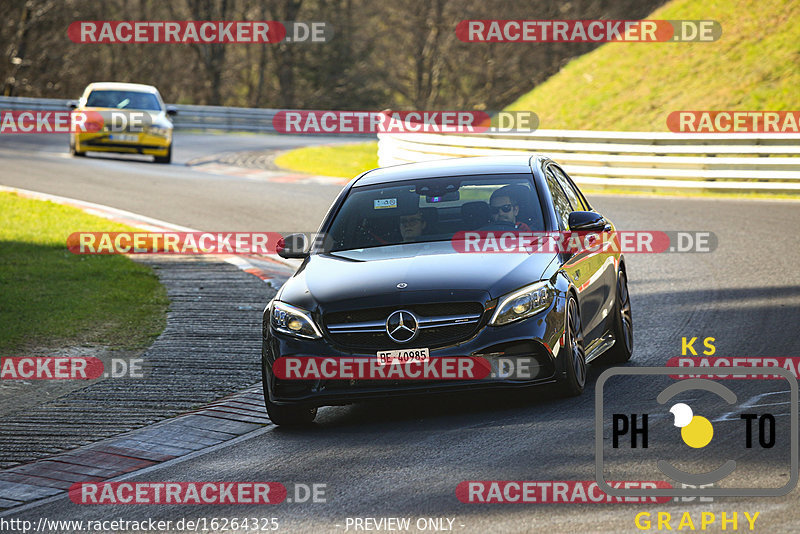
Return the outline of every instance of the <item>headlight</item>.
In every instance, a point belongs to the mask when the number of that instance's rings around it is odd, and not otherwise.
[[[554,295],[554,291],[547,281],[543,281],[525,287],[502,297],[498,306],[489,323],[491,325],[497,326],[506,324],[529,317],[548,307],[552,301]]]
[[[162,127],[154,126],[149,126],[146,131],[148,134],[156,136],[165,138],[169,137],[170,133],[170,129]]]
[[[301,338],[313,339],[320,338],[322,334],[311,317],[309,312],[282,302],[273,301],[270,316],[271,325],[279,332]]]

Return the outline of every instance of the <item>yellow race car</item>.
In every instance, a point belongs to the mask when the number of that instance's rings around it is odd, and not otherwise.
[[[88,151],[144,154],[154,156],[154,163],[171,163],[173,124],[169,118],[178,112],[173,106],[166,106],[156,88],[149,85],[109,82],[88,84],[79,101],[72,101],[69,106],[77,112],[84,112],[89,123],[87,128],[76,128],[70,135],[70,153],[74,156],[84,156]],[[139,120],[126,123],[125,114],[129,117],[134,116]]]

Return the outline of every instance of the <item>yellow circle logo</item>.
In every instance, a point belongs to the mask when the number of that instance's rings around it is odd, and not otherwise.
[[[692,448],[700,448],[704,447],[710,443],[713,437],[713,427],[710,421],[704,417],[700,416],[693,416],[689,424],[681,429],[681,435],[685,443]]]
[[[714,433],[712,424],[707,418],[700,416],[695,416],[689,406],[683,403],[677,403],[669,410],[674,416],[674,426],[681,428],[681,435],[684,442],[689,446],[693,448],[703,448],[711,442]]]

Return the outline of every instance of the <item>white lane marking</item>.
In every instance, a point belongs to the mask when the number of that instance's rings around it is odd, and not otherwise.
[[[790,401],[774,403],[758,404],[760,400],[771,395],[790,394],[790,391],[786,390],[787,391],[768,392],[755,395],[751,397],[734,410],[723,415],[713,420],[715,422],[739,420],[738,416],[734,419],[733,415],[739,415],[744,412],[745,409],[765,406],[782,405],[787,405],[792,403]],[[775,415],[790,415],[788,414],[772,414]]]

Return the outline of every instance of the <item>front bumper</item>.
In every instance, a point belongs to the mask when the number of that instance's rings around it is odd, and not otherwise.
[[[163,137],[144,133],[132,134],[138,138],[134,141],[119,141],[114,139],[114,134],[99,133],[85,133],[75,134],[75,146],[78,151],[88,151],[141,154],[157,156],[167,156],[172,142],[171,137]]]
[[[360,401],[407,396],[491,389],[517,389],[557,382],[564,376],[566,351],[561,350],[564,327],[564,298],[558,295],[549,308],[534,316],[516,323],[498,327],[483,325],[473,337],[456,344],[430,350],[431,359],[446,357],[483,357],[491,361],[502,360],[506,363],[526,359],[529,372],[522,377],[507,373],[476,380],[285,380],[277,378],[271,369],[277,358],[288,356],[297,357],[310,356],[333,357],[376,357],[376,352],[346,350],[336,345],[327,335],[315,340],[301,340],[274,331],[267,321],[263,330],[262,361],[265,392],[274,404],[300,404],[317,406],[349,404]],[[380,350],[398,347],[381,347]]]

